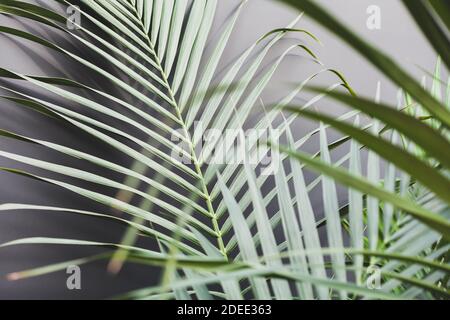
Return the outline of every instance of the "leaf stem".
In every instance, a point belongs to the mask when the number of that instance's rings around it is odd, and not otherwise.
[[[146,33],[145,32],[147,42],[149,46],[150,50],[153,55],[159,71],[168,90],[172,104],[176,111],[176,115],[182,127],[185,136],[188,143],[193,163],[200,180],[202,191],[204,195],[208,211],[211,215],[212,225],[217,238],[217,243],[220,251],[224,257],[228,260],[228,253],[223,241],[222,234],[218,221],[218,217],[214,209],[209,191],[197,156],[185,122],[182,115],[177,101],[176,100],[175,95],[169,82],[168,77],[163,69],[161,61],[156,53],[154,45]],[[142,28],[144,29],[144,27],[141,20],[139,19]]]

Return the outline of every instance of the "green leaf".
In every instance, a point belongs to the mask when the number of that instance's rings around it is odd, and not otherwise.
[[[376,67],[399,86],[404,89],[418,102],[433,115],[442,122],[445,126],[450,127],[450,112],[446,109],[418,84],[409,74],[399,67],[399,64],[393,60],[388,56],[364,40],[364,39],[353,32],[347,27],[318,4],[310,0],[304,0],[300,1],[294,0],[278,0],[292,6],[302,11],[356,50]]]
[[[394,194],[390,193],[360,177],[352,175],[345,170],[327,164],[319,160],[315,159],[304,153],[293,151],[284,147],[278,146],[279,149],[289,155],[302,162],[315,171],[322,173],[351,188],[359,191],[365,194],[371,195],[383,201],[391,203],[396,207],[405,211],[431,228],[439,232],[446,240],[450,240],[450,223],[445,219],[440,216],[421,207],[407,199]]]
[[[426,151],[428,155],[437,159],[446,167],[450,168],[450,155],[441,151],[450,148],[450,142],[441,133],[414,117],[398,110],[394,107],[371,101],[367,99],[356,97],[334,91],[328,92],[327,96],[363,112],[368,115],[377,119],[383,122],[393,129],[397,130]],[[324,92],[324,89],[313,88],[312,90],[316,92]]]
[[[450,188],[450,180],[437,170],[399,147],[393,145],[386,141],[382,138],[374,136],[362,130],[345,123],[336,120],[323,114],[306,110],[300,110],[294,107],[289,107],[285,109],[294,113],[317,121],[321,121],[330,125],[340,131],[352,137],[398,167],[414,177],[448,203],[450,204],[450,195],[448,191]]]
[[[448,30],[443,30],[439,21],[436,20],[430,6],[423,1],[414,1],[402,0],[405,7],[406,7],[429,41],[445,62],[446,66],[450,69],[450,41],[448,37]],[[442,6],[443,14],[450,12],[444,5]]]

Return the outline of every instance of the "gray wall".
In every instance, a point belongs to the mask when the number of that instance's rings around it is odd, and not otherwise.
[[[152,284],[157,276],[156,271],[128,265],[117,278],[105,274],[105,263],[93,264],[82,268],[82,291],[67,291],[65,283],[67,275],[63,272],[23,281],[9,282],[4,280],[2,276],[10,272],[92,254],[99,250],[82,248],[66,248],[50,246],[24,246],[0,249],[0,299],[19,298],[105,298],[113,294]],[[432,70],[436,57],[398,0],[320,0],[324,5],[369,41],[376,44],[400,61],[413,74],[419,78],[422,74],[416,64]],[[23,237],[38,236],[64,237],[106,241],[118,241],[123,231],[120,226],[93,219],[64,216],[58,214],[2,213],[0,217],[0,243]],[[307,18],[303,18],[297,26],[310,30],[321,39],[323,46],[312,44],[313,49],[325,65],[342,71],[355,89],[362,95],[374,96],[377,81],[382,81],[382,99],[395,105],[397,89],[361,58],[335,38]],[[64,144],[83,147],[87,151],[94,151],[106,158],[116,157],[113,151],[92,141],[86,136],[81,136],[74,130],[69,130],[33,113],[19,109],[14,105],[1,100],[0,127],[46,140],[54,139]],[[272,29],[286,26],[296,15],[294,11],[274,1],[264,0],[250,0],[238,23],[222,64],[223,68],[261,35]],[[10,174],[0,173],[0,203],[17,202],[55,205],[103,210],[91,202],[54,187]],[[0,35],[0,66],[29,74],[55,75],[60,73],[60,65],[66,63],[44,49]],[[263,95],[264,102],[277,101],[286,91],[286,84],[302,80],[318,68],[302,59],[292,56],[283,63],[273,80],[272,85]],[[59,157],[41,148],[0,139],[0,150],[19,151],[33,157],[55,160]],[[371,31],[366,28],[366,8],[372,4],[380,5],[382,12],[382,30]],[[219,7],[215,31],[239,1],[219,0]],[[23,24],[1,15],[0,24],[21,26],[31,30],[28,23]],[[279,55],[292,40],[287,40],[272,51],[267,63]],[[0,157],[0,166],[26,168]],[[320,84],[327,85],[334,81],[331,76],[319,79]],[[309,126],[299,123],[296,129],[300,135]],[[83,72],[75,69],[77,76],[83,77]],[[44,5],[51,1],[36,1]],[[66,159],[60,159],[67,164],[72,163]],[[338,107],[328,103],[324,106]],[[125,164],[127,160],[117,159]]]

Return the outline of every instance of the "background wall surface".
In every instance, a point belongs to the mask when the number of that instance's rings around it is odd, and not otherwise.
[[[62,272],[22,281],[11,282],[4,280],[4,275],[11,272],[101,252],[94,249],[47,246],[23,246],[0,249],[0,299],[27,298],[105,298],[118,293],[152,284],[158,276],[158,272],[128,264],[119,276],[111,276],[105,273],[106,263],[88,264],[82,268],[82,290],[69,291],[66,287],[67,274]],[[420,66],[432,71],[437,57],[398,0],[320,0],[322,4],[370,42],[374,43],[398,60],[408,70],[419,78],[424,73],[416,66]],[[0,213],[0,243],[24,237],[43,236],[105,241],[119,241],[124,229],[117,225],[99,220],[52,214],[16,213]],[[373,97],[378,80],[382,85],[382,100],[396,105],[397,88],[372,68],[360,57],[332,35],[313,23],[307,18],[303,18],[297,25],[314,33],[321,41],[323,45],[312,44],[312,48],[326,66],[342,71],[350,83],[360,95]],[[274,1],[264,0],[250,0],[235,28],[234,34],[221,65],[222,69],[262,35],[274,28],[284,27],[297,16],[297,12]],[[57,139],[60,143],[83,147],[85,151],[94,150],[107,159],[115,156],[112,151],[73,130],[68,130],[45,118],[18,108],[2,99],[0,103],[0,127],[42,139]],[[16,202],[99,209],[100,207],[87,200],[43,183],[5,173],[0,173],[0,203]],[[0,34],[0,67],[28,74],[55,75],[61,72],[61,67],[67,67],[58,57],[39,47]],[[286,91],[286,84],[297,83],[312,73],[313,67],[300,58],[291,55],[281,66],[275,76],[269,89],[264,92],[263,101],[267,103],[277,101]],[[41,148],[0,139],[1,150],[20,150],[25,154],[36,158],[59,157]],[[239,1],[235,0],[219,0],[215,30],[211,35],[211,39]],[[380,6],[382,21],[381,30],[369,30],[366,26],[368,15],[366,11],[370,5]],[[46,30],[34,30],[28,22],[17,21],[8,17],[0,16],[0,25],[11,25],[23,27],[30,31],[46,34]],[[267,64],[285,50],[287,44],[293,43],[300,38],[294,35],[271,51]],[[16,163],[0,158],[0,166],[18,167]],[[46,6],[54,1],[42,0],[34,2]],[[330,78],[320,79],[323,85],[330,85]],[[296,129],[300,133],[304,130],[301,121]],[[88,75],[76,70],[80,79]],[[331,104],[330,108],[340,108]]]

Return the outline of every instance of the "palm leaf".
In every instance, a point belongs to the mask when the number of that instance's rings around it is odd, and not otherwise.
[[[363,41],[311,1],[290,1],[351,44],[401,86],[420,106],[412,102],[396,109],[358,97],[340,72],[325,67],[310,47],[310,42],[320,42],[311,32],[297,27],[301,15],[290,23],[263,34],[221,71],[219,66],[247,0],[239,2],[213,38],[212,32],[216,16],[217,0],[126,0],[80,0],[81,23],[75,23],[76,30],[67,27],[67,18],[56,9],[14,0],[3,0],[0,5],[0,13],[15,19],[25,19],[33,24],[63,35],[72,45],[16,27],[0,25],[2,35],[30,42],[54,53],[102,81],[82,81],[67,71],[63,76],[31,75],[0,67],[2,100],[28,112],[36,112],[113,150],[115,154],[128,160],[127,165],[72,147],[7,130],[0,129],[0,137],[19,143],[32,144],[68,157],[72,162],[66,164],[0,149],[0,156],[11,161],[18,168],[4,167],[0,170],[46,183],[99,203],[105,211],[15,203],[0,204],[0,212],[17,214],[21,212],[70,214],[120,223],[128,228],[120,243],[45,237],[19,239],[2,244],[0,248],[21,245],[59,245],[103,248],[105,253],[9,274],[9,280],[17,280],[59,271],[73,264],[86,264],[109,258],[109,271],[118,272],[124,262],[161,267],[164,275],[159,284],[126,294],[123,298],[146,299],[242,299],[246,298],[269,299],[391,299],[435,296],[448,299],[448,292],[440,283],[450,269],[443,257],[448,251],[449,228],[448,213],[449,166],[447,129],[450,117],[439,96],[440,68],[436,67],[433,91],[429,93],[381,52]],[[294,86],[273,108],[266,110],[261,98],[279,68],[291,54],[301,55],[319,69]],[[243,128],[254,122],[252,128],[258,130],[255,139],[246,139],[241,154],[255,162],[220,163],[220,157],[235,151],[227,144],[224,149],[219,136],[203,141],[210,128],[220,132],[231,131],[230,141],[242,139]],[[336,81],[326,89],[313,89],[316,94],[297,107],[295,100],[313,80],[330,73]],[[315,110],[326,95],[355,109],[333,118]],[[427,21],[439,4],[433,3],[421,13],[417,4],[409,8],[426,34],[443,26]],[[380,291],[363,286],[369,264],[379,265],[384,282]],[[319,126],[299,137],[293,129],[300,116],[319,121]],[[296,38],[295,45],[285,47],[273,62],[265,63],[269,54],[289,34]],[[437,32],[431,41],[447,65],[444,34]],[[325,218],[319,218],[320,209],[313,206],[312,193],[320,185]],[[259,173],[268,155],[274,157],[277,169],[268,175]],[[363,178],[361,154],[367,148],[370,154],[368,179]],[[317,136],[321,141],[314,155],[304,153],[301,149]],[[349,197],[342,206],[337,191],[337,182],[349,186]],[[385,179],[373,168],[380,165],[382,159],[390,163]],[[334,162],[334,150],[346,146],[351,143],[350,151]],[[414,113],[421,107],[434,118],[431,124]],[[331,126],[345,134],[334,141],[328,141]],[[151,250],[140,246],[138,240],[144,237],[157,245]],[[360,128],[360,113],[377,120]],[[120,175],[121,181],[98,173],[97,169]],[[311,168],[319,173],[307,182],[306,168]],[[54,0],[63,11],[73,1]],[[92,165],[90,170],[77,168],[82,161]],[[44,95],[23,88],[20,84],[30,86]],[[383,137],[386,132],[393,134],[389,141]],[[288,147],[274,142],[284,140],[288,142]],[[111,214],[111,210],[125,215],[118,217]],[[92,57],[102,57],[102,66]],[[399,180],[394,170],[403,170]],[[338,92],[343,87],[350,95]],[[407,146],[397,145],[400,138]],[[346,124],[355,118],[355,125]]]

